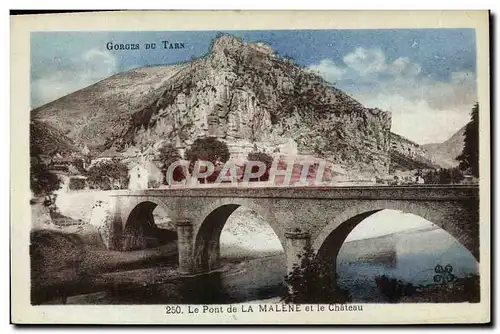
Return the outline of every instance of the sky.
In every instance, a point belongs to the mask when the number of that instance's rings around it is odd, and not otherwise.
[[[310,71],[314,71],[367,107],[375,107],[392,112],[392,131],[420,144],[442,142],[446,140],[469,121],[471,108],[477,99],[475,33],[473,29],[391,29],[385,30],[295,30],[247,31],[124,32],[31,32],[31,107],[37,107],[117,73],[146,65],[173,64],[206,54],[213,39],[220,32],[229,33],[250,42],[263,42],[271,46],[277,54],[293,58],[294,62]],[[109,50],[110,44],[139,44],[139,50]],[[162,41],[184,43],[183,49],[164,49]],[[157,45],[154,50],[145,48],[145,43]]]

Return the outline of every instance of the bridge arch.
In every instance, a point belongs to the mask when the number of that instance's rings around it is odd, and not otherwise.
[[[446,202],[406,201],[397,200],[393,201],[362,201],[355,205],[349,206],[342,212],[333,217],[333,220],[323,228],[313,242],[313,249],[317,252],[317,256],[327,260],[331,263],[336,263],[336,259],[340,249],[350,232],[366,218],[378,212],[386,209],[399,211],[416,215],[431,222],[445,231],[449,234],[461,244],[479,261],[479,247],[478,238],[473,231],[465,227],[470,226],[475,226],[478,224],[474,220],[479,218],[474,212],[475,206],[470,203],[465,204],[462,202]],[[462,226],[456,219],[462,219],[467,221]]]
[[[154,197],[148,197],[146,198],[140,198],[130,203],[126,206],[126,210],[123,210],[121,214],[122,227],[124,231],[127,225],[130,220],[131,214],[133,214],[134,210],[142,210],[145,212],[153,212],[159,206],[167,215],[173,219],[175,210],[173,210],[165,203],[158,198]]]
[[[284,232],[281,226],[277,224],[272,213],[251,199],[243,198],[222,198],[215,201],[200,215],[201,219],[199,227],[195,233],[194,242],[194,261],[193,263],[195,272],[206,272],[218,268],[220,260],[220,239],[221,233],[228,219],[234,211],[240,207],[245,207],[252,210],[263,218],[272,229],[280,241],[284,250],[285,246]]]
[[[158,207],[172,219],[172,214],[170,209],[162,202],[158,200],[144,199],[146,200],[140,200],[130,206],[129,210],[123,213],[122,220],[122,231],[121,250],[141,249],[146,248],[160,244],[165,240],[162,239],[175,239],[176,232],[172,232],[158,228],[154,219],[153,214],[154,210]]]

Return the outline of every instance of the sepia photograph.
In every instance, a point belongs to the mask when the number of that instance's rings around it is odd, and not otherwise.
[[[23,274],[26,284],[12,286],[28,297],[27,306],[36,310],[57,309],[62,317],[34,317],[35,322],[65,323],[65,313],[82,313],[148,305],[164,316],[163,322],[190,323],[203,314],[221,323],[248,313],[254,323],[266,323],[285,314],[299,322],[338,323],[364,322],[363,314],[385,313],[385,323],[442,321],[429,311],[462,306],[473,322],[489,320],[489,114],[488,49],[480,56],[478,44],[488,46],[488,12],[449,14],[456,22],[445,27],[429,24],[402,26],[364,27],[331,25],[331,18],[350,18],[342,13],[323,13],[325,24],[316,27],[300,24],[264,29],[274,14],[226,12],[220,20],[241,21],[241,28],[227,29],[231,24],[184,29],[184,25],[130,27],[114,29],[112,20],[96,29],[74,28],[68,23],[97,15],[98,23],[119,13],[56,14],[53,19],[67,17],[59,24],[23,29],[25,82],[23,132],[13,133],[27,144],[16,153],[25,164],[18,176],[29,188],[23,189],[18,208],[28,220],[12,231],[13,254],[25,263]],[[165,16],[215,18],[217,13],[156,13],[151,16],[152,21]],[[406,313],[421,306],[422,316],[398,315],[398,308],[405,307]],[[261,26],[244,28],[244,23],[262,14]],[[101,321],[122,324],[117,315]],[[276,22],[288,16],[275,13]],[[371,12],[368,17],[376,21],[378,13]],[[32,320],[19,315],[19,322]],[[143,314],[144,322],[155,321]]]

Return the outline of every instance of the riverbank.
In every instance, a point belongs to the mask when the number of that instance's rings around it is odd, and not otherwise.
[[[222,303],[251,303],[279,302],[284,288],[284,277],[286,273],[286,259],[284,253],[254,253],[244,256],[244,249],[240,248],[229,251],[236,257],[227,254],[221,258],[222,267],[207,275],[179,276],[176,269],[177,255],[161,257],[152,260],[153,254],[166,256],[157,249],[131,252],[117,252],[99,266],[85,267],[81,276],[67,277],[68,281],[55,289],[48,289],[52,297],[48,296],[40,303],[77,304],[117,304]],[[407,258],[399,258],[397,242],[394,249],[396,256],[381,249],[380,253],[368,259],[364,250],[374,249],[381,244],[387,244],[387,240],[405,239],[404,244],[418,241],[424,239],[428,241],[425,247],[432,248],[436,245],[432,236],[435,231],[415,231],[345,244],[347,252],[339,253],[339,264],[337,268],[341,287],[348,290],[354,303],[380,303],[459,302],[470,301],[479,296],[473,293],[478,286],[462,284],[464,277],[457,277],[456,284],[447,286],[433,284],[423,285],[428,279],[432,279],[435,274],[433,270],[422,276],[415,276],[411,282],[416,289],[410,294],[403,294],[388,298],[387,291],[382,291],[376,283],[375,277],[387,274],[390,279],[402,280],[403,284],[410,283],[397,273],[409,265],[415,266],[415,270],[420,270],[425,261],[419,260],[406,264]],[[95,249],[87,253],[87,257],[82,263],[98,256],[106,256],[109,252]],[[454,267],[454,272],[460,273],[460,267]],[[359,249],[358,254],[354,253],[351,249]]]
[[[233,300],[258,298],[263,295],[260,291],[269,287],[273,288],[282,281],[285,268],[284,255],[255,254],[242,257],[242,249],[233,249],[232,254],[239,254],[234,257],[225,255],[221,260],[222,266],[217,270],[207,275],[181,276],[177,271],[177,259],[176,244],[172,243],[161,247],[141,251],[117,252],[105,250],[82,244],[75,237],[51,231],[43,231],[34,238],[33,244],[41,244],[36,240],[42,238],[46,247],[38,247],[37,254],[44,253],[43,258],[38,255],[32,256],[32,304],[124,304],[133,303],[160,304],[165,303],[224,302],[225,297],[221,296],[212,297],[210,291],[221,291],[221,278],[228,280],[224,287],[224,291],[232,291],[230,295],[244,293]],[[262,271],[247,268],[252,262],[267,268],[264,276]],[[257,295],[249,297],[253,292]],[[241,289],[242,284],[246,289]]]

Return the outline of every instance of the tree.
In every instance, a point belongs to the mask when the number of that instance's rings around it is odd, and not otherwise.
[[[441,168],[438,172],[439,177],[438,180],[439,180],[438,183],[441,184],[450,184],[451,182],[451,177],[450,173],[448,169]]]
[[[175,162],[176,162],[182,159],[182,158],[177,149],[170,143],[163,146],[159,149],[159,158],[162,162],[168,166]]]
[[[300,264],[295,266],[292,272],[285,277],[285,281],[290,288],[285,291],[284,301],[287,303],[345,303],[349,301],[349,297],[347,291],[341,289],[337,286],[336,281],[335,268],[332,268],[333,264],[321,259],[317,257],[310,245],[304,248],[304,254],[301,258]]]
[[[460,162],[459,164],[459,168],[464,171],[468,171],[476,177],[479,177],[479,114],[479,105],[477,102],[472,109],[471,114],[471,120],[466,126],[464,134],[464,144],[462,152],[456,159]]]
[[[426,184],[456,184],[461,182],[464,178],[463,173],[459,168],[456,167],[448,169],[442,168],[436,171],[430,170],[423,175],[425,185]]]
[[[171,144],[167,144],[160,148],[160,157],[159,157],[163,164],[162,167],[162,172],[164,176],[164,184],[168,184],[167,173],[169,166],[178,161],[183,160],[178,150]],[[177,166],[173,172],[173,177],[174,181],[180,181],[185,179],[184,171],[181,166]]]
[[[429,170],[428,172],[423,175],[425,185],[426,184],[434,184],[438,183],[437,178],[437,171]]]
[[[194,165],[196,161],[209,161],[215,166],[222,164],[228,161],[230,156],[229,150],[226,144],[214,137],[209,137],[205,138],[199,138],[195,140],[191,147],[187,150],[185,155],[187,160],[189,161],[189,170],[191,174],[194,169]]]
[[[248,180],[252,182],[257,181],[267,181],[269,178],[269,172],[272,166],[273,160],[273,158],[269,155],[263,152],[250,152],[247,157],[248,162],[249,161],[259,161],[264,163],[266,167],[266,171],[265,172],[260,178],[256,179],[257,178]],[[255,174],[258,170],[258,166],[252,166],[252,170],[250,171]]]
[[[60,180],[57,175],[49,171],[45,164],[36,162],[31,164],[30,173],[30,185],[31,189],[36,196],[48,195],[54,191],[60,188]]]
[[[464,178],[463,173],[459,168],[455,167],[450,170],[450,175],[451,183],[456,184],[461,182]]]
[[[101,189],[106,190],[112,189],[114,184],[118,182],[120,184],[120,188],[126,188],[128,185],[128,169],[126,165],[117,159],[111,159],[113,160],[100,162],[92,166],[88,171],[88,183],[93,186]]]

